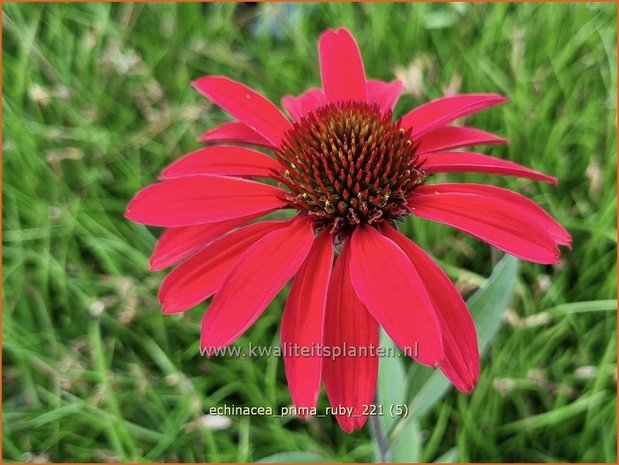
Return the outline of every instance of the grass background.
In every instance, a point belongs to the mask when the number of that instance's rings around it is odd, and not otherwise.
[[[201,306],[180,317],[161,317],[155,295],[163,273],[149,274],[146,262],[159,232],[127,222],[122,216],[127,202],[139,188],[153,181],[164,164],[197,147],[196,136],[226,117],[189,87],[190,80],[205,74],[224,74],[251,85],[277,102],[284,93],[296,93],[319,82],[315,41],[326,27],[348,26],[359,41],[369,77],[405,79],[408,88],[395,113],[448,91],[504,93],[512,102],[471,118],[470,124],[510,137],[511,145],[486,151],[558,176],[558,188],[520,180],[455,175],[445,179],[483,180],[514,188],[536,199],[573,233],[574,247],[555,268],[524,263],[516,294],[503,328],[485,359],[480,383],[471,396],[453,392],[423,421],[424,459],[430,461],[455,445],[461,461],[616,461],[616,283],[616,5],[610,4],[264,4],[257,6],[220,4],[15,4],[3,2],[3,332],[3,458],[8,461],[252,461],[283,450],[314,451],[340,461],[372,461],[368,429],[348,435],[340,431],[331,417],[307,422],[269,417],[233,417],[229,429],[209,430],[200,420],[210,407],[223,404],[285,406],[289,403],[281,362],[278,358],[204,360],[197,355]],[[497,256],[489,247],[442,226],[410,220],[407,233],[443,262],[464,293],[469,293],[488,275]],[[276,346],[281,296],[240,342]]]

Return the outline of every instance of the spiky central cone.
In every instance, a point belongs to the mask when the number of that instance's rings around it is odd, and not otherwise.
[[[411,140],[411,130],[403,130],[398,123],[391,122],[391,112],[382,113],[377,105],[357,102],[343,102],[323,106],[299,120],[286,135],[284,142],[276,154],[285,168],[279,179],[289,188],[288,201],[292,206],[312,217],[318,227],[329,227],[332,234],[348,234],[359,224],[378,225],[382,222],[392,222],[408,214],[406,197],[425,179],[415,152],[415,146]]]

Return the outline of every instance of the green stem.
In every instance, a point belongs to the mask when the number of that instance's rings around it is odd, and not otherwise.
[[[383,463],[390,462],[390,455],[389,444],[382,426],[380,417],[377,415],[369,415],[368,421],[370,428],[371,434],[375,442],[377,459],[376,462]],[[378,406],[378,400],[376,395],[373,403]]]

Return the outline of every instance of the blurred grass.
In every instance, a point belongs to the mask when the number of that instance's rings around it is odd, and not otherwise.
[[[158,231],[131,224],[121,217],[128,199],[174,158],[196,147],[195,136],[226,117],[190,89],[190,80],[205,74],[224,74],[253,86],[274,100],[320,83],[315,42],[322,29],[343,25],[349,27],[360,43],[369,76],[386,79],[404,75],[411,87],[396,109],[400,113],[449,89],[465,92],[502,92],[511,98],[510,104],[475,116],[470,123],[511,138],[509,147],[494,147],[488,152],[558,176],[558,188],[525,181],[474,176],[448,178],[489,181],[516,189],[539,201],[574,234],[574,247],[556,268],[525,264],[507,323],[483,363],[481,382],[471,396],[453,393],[422,424],[425,447],[422,458],[430,461],[456,445],[460,461],[616,461],[616,6],[612,4],[264,4],[257,6],[221,4],[15,4],[3,3],[3,456],[6,461],[251,461],[284,450],[310,450],[340,461],[369,461],[373,453],[367,430],[350,435],[341,432],[331,417],[307,422],[269,417],[233,417],[230,429],[215,432],[195,422],[211,407],[223,404],[285,406],[289,403],[280,359],[200,359],[197,351],[201,307],[181,317],[161,317],[155,296],[163,273],[149,274],[146,264]],[[445,227],[415,220],[408,224],[408,234],[438,257],[467,294],[491,271],[497,257],[490,248]],[[276,346],[281,296],[241,341]]]

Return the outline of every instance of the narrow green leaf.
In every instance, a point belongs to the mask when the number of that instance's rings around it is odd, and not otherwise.
[[[524,428],[530,431],[538,429],[549,428],[554,427],[580,414],[590,408],[596,406],[606,399],[610,397],[607,392],[598,392],[594,394],[582,397],[575,401],[562,407],[537,415],[527,417],[504,425],[500,427],[501,432],[510,433],[520,431]]]
[[[435,463],[453,463],[457,462],[458,458],[458,450],[455,446],[438,457],[434,462]]]
[[[312,452],[304,452],[288,451],[271,455],[258,460],[257,463],[327,463],[333,461],[330,459],[322,455]]]
[[[514,256],[505,255],[497,265],[488,279],[474,295],[469,298],[467,304],[474,318],[478,334],[480,353],[483,354],[498,331],[505,311],[512,298],[519,266],[518,260]]]
[[[617,299],[610,299],[608,300],[585,301],[568,303],[559,305],[545,310],[545,312],[549,314],[553,317],[563,316],[569,314],[599,312],[610,311],[614,312],[617,311]]]
[[[381,357],[379,361],[379,371],[377,391],[378,404],[382,406],[383,414],[381,417],[382,422],[383,434],[387,434],[390,432],[397,420],[392,414],[392,406],[406,404],[407,384],[406,373],[399,348],[393,342],[385,332],[381,330],[381,346],[384,350],[385,356]]]
[[[392,461],[395,463],[405,463],[418,462],[421,460],[422,442],[421,430],[418,421],[412,420],[407,422],[399,435],[395,438],[391,447],[392,457]]]

